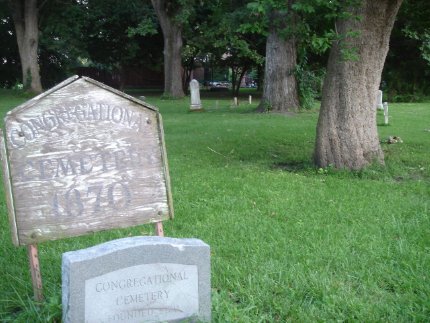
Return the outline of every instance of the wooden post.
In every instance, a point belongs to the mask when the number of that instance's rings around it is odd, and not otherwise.
[[[155,223],[155,233],[157,236],[164,237],[164,234],[163,225],[162,221],[160,221]]]
[[[252,97],[253,96],[249,95],[249,104],[252,104]]]
[[[38,249],[36,244],[31,244],[27,246],[31,275],[34,293],[34,297],[35,301],[41,302],[43,300],[42,281],[39,262],[38,253]]]

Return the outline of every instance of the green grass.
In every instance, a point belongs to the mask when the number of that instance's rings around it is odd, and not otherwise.
[[[188,113],[189,100],[162,101],[156,96],[148,96],[147,101],[159,107],[163,116],[176,219],[164,222],[166,236],[200,238],[211,246],[212,284],[212,313],[214,322],[303,322],[326,321],[395,322],[430,321],[430,104],[390,104],[390,125],[378,127],[382,141],[390,135],[400,136],[405,143],[390,145],[382,143],[387,166],[373,166],[358,172],[336,171],[332,169],[315,169],[310,160],[314,145],[317,111],[309,111],[293,116],[252,113],[256,105],[243,104],[233,109],[229,99],[203,98],[204,113]],[[61,316],[61,254],[66,251],[84,248],[105,241],[130,235],[152,235],[152,226],[148,225],[39,244],[39,250],[46,300],[40,307],[31,300],[32,290],[25,248],[16,248],[11,244],[6,208],[2,198],[0,222],[1,242],[0,321],[11,322],[58,321]],[[0,96],[1,114],[25,99],[6,92]],[[378,111],[378,123],[383,124],[383,115]]]

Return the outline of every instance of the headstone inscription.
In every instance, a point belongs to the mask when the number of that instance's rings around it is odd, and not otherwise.
[[[180,239],[156,237],[132,237],[112,241],[86,249],[63,253],[62,273],[63,321],[68,323],[77,322],[167,322],[181,322],[210,321],[211,314],[210,283],[210,247],[199,239]]]
[[[197,80],[193,79],[192,81],[191,79],[190,85],[191,101],[190,110],[195,111],[197,111],[202,110],[201,99],[200,101],[199,83]]]
[[[173,217],[168,172],[161,117],[156,108],[123,93],[88,78],[72,77],[48,91],[38,96],[9,112],[5,119],[5,137],[6,147],[2,147],[2,159],[13,242],[17,245],[35,244],[42,241],[80,235],[90,232],[160,221]]]
[[[380,90],[378,90],[377,95],[377,109],[382,110],[383,110],[383,102],[382,104],[383,96],[383,92]]]

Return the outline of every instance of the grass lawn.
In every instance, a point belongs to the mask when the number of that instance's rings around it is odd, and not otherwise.
[[[212,284],[212,322],[302,322],[325,321],[393,322],[430,321],[430,104],[390,104],[390,126],[383,126],[383,112],[377,112],[381,141],[390,135],[401,136],[403,143],[382,145],[385,155],[386,167],[374,166],[359,172],[336,171],[330,168],[316,169],[311,162],[318,111],[306,111],[293,116],[252,113],[256,105],[241,104],[238,108],[231,108],[231,99],[210,97],[203,100],[204,113],[188,113],[189,100],[163,101],[156,96],[147,96],[148,102],[159,107],[163,116],[176,219],[164,223],[166,236],[200,238],[211,246]],[[0,322],[32,322],[61,321],[61,253],[83,248],[112,239],[133,235],[152,235],[152,225],[98,233],[81,237],[43,243],[39,245],[40,260],[46,300],[40,307],[32,301],[32,289],[25,248],[15,248],[11,242],[6,208],[1,187],[0,246]],[[0,92],[0,115],[27,98],[8,92]]]

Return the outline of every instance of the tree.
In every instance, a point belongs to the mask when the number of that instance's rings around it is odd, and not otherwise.
[[[248,3],[248,8],[254,21],[243,26],[266,37],[265,69],[262,99],[257,111],[263,112],[272,110],[279,112],[296,112],[299,107],[310,108],[318,90],[310,79],[318,80],[314,72],[309,69],[307,53],[316,53],[320,56],[329,46],[324,46],[328,41],[326,22],[330,20],[325,14],[328,8],[332,6],[331,2],[315,0],[256,0]],[[323,22],[323,28],[319,25],[315,28],[316,21]]]
[[[379,142],[376,125],[376,94],[380,83],[382,71],[389,46],[389,40],[396,16],[402,0],[363,0],[358,6],[348,5],[345,17],[337,19],[336,28],[340,38],[333,42],[329,58],[317,130],[316,146],[314,155],[316,164],[321,167],[332,165],[338,168],[360,169],[375,161],[383,163],[384,157]]]
[[[8,2],[11,10],[14,23],[21,64],[23,85],[26,90],[37,93],[42,92],[42,88],[40,76],[40,71],[38,61],[38,43],[39,39],[38,20],[38,13],[39,9],[37,5],[37,0],[17,0]]]
[[[136,67],[141,66],[144,61],[148,63],[148,51],[155,47],[159,49],[157,40],[151,39],[151,47],[142,41],[144,37],[148,37],[147,39],[157,33],[156,27],[156,17],[150,4],[139,0],[118,1],[114,0],[92,0],[80,5],[82,13],[86,19],[81,25],[81,29],[80,33],[83,33],[83,42],[87,56],[91,61],[91,65],[109,72],[114,73],[117,77],[119,89],[123,90],[125,85],[125,79],[124,75],[127,67],[131,66]]]
[[[206,48],[207,50],[207,22],[211,12],[210,8],[211,4],[202,1],[195,4],[192,11],[188,11],[186,23],[183,24],[183,34],[184,44],[182,52],[182,56],[183,76],[182,74],[183,88],[184,92],[188,94],[188,89],[192,74],[195,67],[201,67],[207,58]]]
[[[225,38],[215,44],[216,48],[218,65],[228,67],[231,72],[232,93],[234,97],[238,97],[241,84],[242,84],[242,80],[245,75],[252,67],[261,63],[261,56],[250,45],[249,41],[240,37],[236,37],[235,35],[229,35]],[[224,46],[220,45],[224,43]]]
[[[430,19],[429,21],[430,7],[429,2],[425,0],[405,0],[401,11],[399,15],[402,22],[402,30],[405,35],[410,38],[418,41],[419,45],[419,49],[423,58],[430,64]]]
[[[241,83],[245,73],[253,67],[258,66],[262,64],[262,37],[249,27],[255,22],[254,18],[250,16],[246,6],[246,1],[215,1],[211,3],[211,11],[210,18],[205,29],[207,36],[207,52],[211,52],[217,66],[228,67],[231,71],[232,95],[238,96]]]
[[[183,44],[182,35],[182,24],[180,19],[175,16],[181,16],[182,5],[178,2],[174,0],[150,0],[153,6],[157,15],[163,33],[164,43],[164,96],[175,98],[180,98],[185,96],[182,85],[182,60],[181,56]]]
[[[404,0],[402,5],[396,18],[396,22],[391,35],[390,44],[390,50],[387,56],[382,77],[383,82],[381,88],[387,96],[388,101],[411,101],[420,100],[422,97],[430,94],[430,81],[428,76],[430,75],[430,21],[428,18],[430,14],[430,2],[425,0]]]
[[[17,47],[17,43],[14,31],[13,21],[10,15],[8,8],[0,5],[0,33],[1,37],[0,56],[0,88],[9,88],[21,82],[21,77],[22,77],[19,59],[19,52]]]
[[[271,111],[280,112],[296,112],[299,107],[299,99],[297,83],[295,72],[297,57],[296,40],[292,30],[295,26],[295,16],[291,9],[293,1],[289,0],[287,12],[283,12],[278,9],[272,9],[269,15],[269,31],[266,42],[265,70],[263,90],[263,94],[258,109],[261,112]],[[289,32],[285,32],[288,24],[290,28]]]

